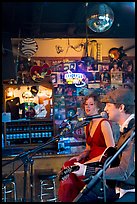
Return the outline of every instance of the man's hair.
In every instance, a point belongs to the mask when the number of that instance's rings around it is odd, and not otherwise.
[[[135,107],[132,105],[124,105],[124,110],[126,114],[131,114],[135,112]],[[114,104],[116,108],[119,108],[121,104]]]

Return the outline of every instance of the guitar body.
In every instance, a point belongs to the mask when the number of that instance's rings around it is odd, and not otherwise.
[[[93,167],[97,167],[102,168],[105,162],[108,158],[113,156],[116,152],[116,148],[112,147],[108,147],[104,152],[101,157],[100,160],[101,161],[93,162],[87,164],[85,164]],[[80,168],[78,167],[80,166],[74,165],[66,167],[64,169],[59,172],[59,180],[62,181],[60,180],[65,180],[68,176],[68,175],[74,171],[76,171]],[[113,167],[118,166],[119,162],[119,158],[118,157],[111,163],[111,167]]]
[[[109,56],[111,60],[119,60],[123,58],[121,57],[127,56],[124,52],[123,47],[117,48],[113,47],[115,48],[111,48],[109,51]]]
[[[36,65],[32,67],[31,67],[30,71],[30,75],[32,79],[36,82],[41,82],[45,77],[46,76],[50,76],[51,75],[51,71],[48,64],[45,63],[43,66],[40,66]]]
[[[120,60],[124,57],[128,55],[124,53],[126,52],[124,51],[127,51],[135,47],[135,45],[133,45],[129,47],[124,50],[122,45],[120,48],[118,48],[114,47],[110,49],[108,53],[111,61],[115,61]]]

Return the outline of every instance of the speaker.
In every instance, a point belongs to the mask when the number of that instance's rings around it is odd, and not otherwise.
[[[16,73],[14,61],[12,50],[12,47],[10,34],[5,32],[6,33],[2,33],[2,80],[15,79],[16,79]]]
[[[6,101],[6,112],[10,112],[11,114],[11,118],[12,120],[19,119],[19,111],[20,101],[19,97],[16,97],[12,99]]]

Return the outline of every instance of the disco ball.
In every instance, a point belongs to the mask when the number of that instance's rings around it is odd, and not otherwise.
[[[100,33],[100,32],[104,32],[108,30],[112,25],[114,20],[114,14],[111,8],[109,7],[105,4],[99,4],[95,6],[94,6],[92,10],[92,12],[89,18],[87,18],[87,25],[92,31]]]

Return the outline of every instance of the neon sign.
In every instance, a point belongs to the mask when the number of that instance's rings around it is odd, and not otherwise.
[[[68,84],[75,84],[76,87],[81,87],[86,85],[87,84],[83,81],[85,77],[84,78],[84,74],[80,73],[74,73],[69,70],[68,70],[66,74],[65,73],[64,78]]]

